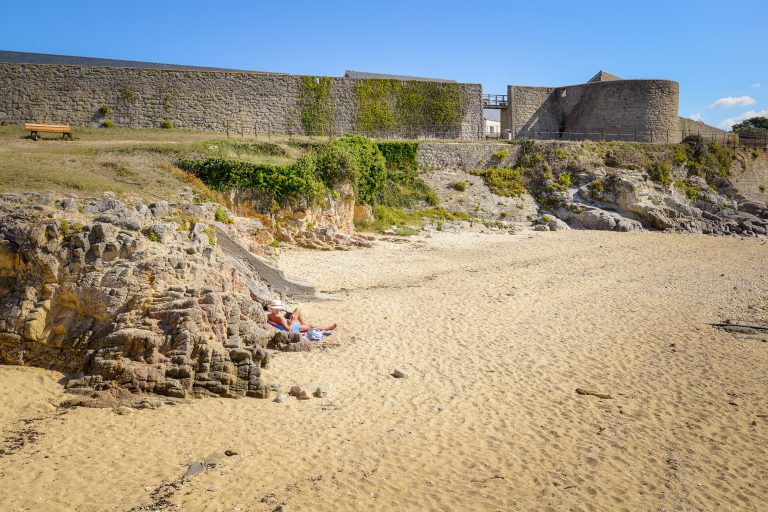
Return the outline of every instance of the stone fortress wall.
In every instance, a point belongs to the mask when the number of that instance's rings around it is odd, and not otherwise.
[[[725,131],[696,120],[680,117],[679,122],[681,134],[683,138],[689,135],[699,135],[709,140],[726,142],[738,136],[733,133]]]
[[[318,87],[309,94],[328,94],[322,100],[321,115],[326,117],[321,133],[327,135],[351,133],[408,138],[449,138],[476,139],[482,136],[482,86],[478,84],[452,83],[458,89],[461,100],[460,121],[450,128],[400,127],[379,134],[360,131],[358,84],[378,78],[319,77],[216,69],[186,69],[138,66],[160,66],[150,63],[102,61],[110,65],[93,65],[101,59],[72,58],[65,64],[36,63],[39,61],[0,62],[0,123],[20,124],[25,122],[64,123],[79,126],[98,126],[106,117],[118,126],[142,128],[157,127],[166,119],[178,128],[240,134],[307,134],[307,80],[315,80]],[[714,140],[726,137],[726,132],[699,122],[678,117],[679,84],[666,80],[625,80],[601,71],[589,83],[560,87],[508,86],[508,106],[501,109],[501,129],[510,131],[513,137],[574,140],[622,140],[674,144],[688,134],[697,133]],[[104,105],[110,109],[106,116],[100,110]],[[43,61],[57,56],[40,55]],[[391,108],[397,101],[389,98]]]
[[[301,103],[305,77],[297,75],[251,72],[153,69],[0,62],[0,123],[17,124],[26,122],[63,123],[81,126],[98,126],[104,117],[98,110],[105,104],[112,110],[108,117],[118,126],[141,128],[158,127],[165,118],[178,128],[249,134],[304,134]],[[332,112],[330,134],[355,133],[358,105],[355,87],[360,79],[331,77],[329,102]],[[457,84],[462,100],[462,116],[460,124],[455,130],[456,138],[479,139],[482,129],[481,84]]]
[[[509,129],[513,137],[522,137],[542,139],[556,139],[561,138],[573,140],[587,139],[622,140],[661,143],[673,143],[682,140],[678,116],[679,85],[675,81],[661,80],[633,80],[612,79],[605,81],[594,81],[584,84],[561,87],[536,87],[508,86],[509,105],[501,112],[501,131]]]

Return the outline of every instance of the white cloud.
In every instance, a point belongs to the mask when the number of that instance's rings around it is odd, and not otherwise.
[[[751,88],[761,88],[762,86],[762,84],[760,83],[753,83],[751,86]]]
[[[719,123],[719,127],[725,129],[730,129],[733,125],[750,118],[755,117],[768,117],[768,110],[763,110],[758,112],[754,111],[749,111],[734,117],[726,119]]]
[[[727,97],[721,98],[717,100],[708,107],[711,108],[730,108],[738,106],[748,106],[756,104],[756,100],[750,96],[740,96],[738,97]]]
[[[704,122],[704,121],[701,114],[699,113],[694,113],[689,116],[689,119],[696,120],[694,121]]]

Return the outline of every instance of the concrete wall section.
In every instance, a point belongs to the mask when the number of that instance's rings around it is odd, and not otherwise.
[[[220,132],[302,134],[300,98],[302,90],[302,76],[246,72],[192,71],[28,64],[0,63],[0,123],[42,122],[81,125],[97,125],[103,120],[98,108],[106,104],[113,111],[109,117],[119,126],[136,127],[158,127],[163,119],[169,119],[175,127]],[[355,90],[356,78],[332,78],[330,101],[334,107],[334,134],[351,133],[356,130],[357,102]],[[461,88],[463,117],[456,135],[466,138],[479,138],[482,128],[481,86],[477,84],[458,84]]]

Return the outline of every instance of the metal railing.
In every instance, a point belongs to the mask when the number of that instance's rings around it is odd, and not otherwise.
[[[761,136],[739,136],[739,145],[751,148],[757,148],[764,149],[768,150],[768,134]]]
[[[508,105],[508,95],[484,94],[482,96],[482,105],[484,109],[497,109],[506,108]]]
[[[687,135],[698,135],[708,142],[716,142],[720,144],[734,146],[739,145],[739,138],[736,134],[724,132],[723,133],[711,132],[683,131],[670,129],[666,130],[651,130],[636,127],[620,128],[610,127],[612,128],[587,129],[583,131],[553,131],[523,130],[517,133],[505,134],[507,138],[526,139],[561,141],[611,141],[665,143],[669,144],[677,143]]]

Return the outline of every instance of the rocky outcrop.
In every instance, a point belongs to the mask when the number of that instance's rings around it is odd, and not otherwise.
[[[709,234],[759,236],[768,234],[768,208],[763,204],[748,200],[737,191],[726,178],[718,178],[712,187],[701,177],[687,177],[683,183],[685,188],[673,185],[663,185],[652,181],[644,172],[620,169],[607,172],[598,171],[589,177],[569,202],[556,212],[560,217],[588,229],[602,229],[624,231],[634,231],[648,229]]]
[[[30,193],[22,196],[0,196],[0,363],[38,366],[63,371],[70,377],[66,387],[73,391],[89,392],[119,387],[135,392],[148,392],[176,397],[213,395],[227,397],[249,396],[266,397],[270,392],[260,376],[270,359],[266,348],[275,334],[267,325],[262,303],[280,295],[251,267],[219,247],[213,227],[216,205],[184,203],[126,204],[111,197],[81,201],[70,198],[58,199]]]
[[[308,204],[303,198],[295,198],[276,209],[271,195],[255,190],[233,190],[228,193],[228,198],[234,209],[247,214],[254,212],[269,224],[270,229],[264,229],[264,225],[255,218],[243,224],[256,223],[256,227],[249,229],[255,236],[251,237],[256,243],[255,252],[265,253],[265,244],[286,244],[316,250],[348,250],[355,247],[371,247],[370,237],[355,233],[354,219],[356,206],[354,189],[350,183],[344,183],[335,187],[333,192],[320,204]],[[240,236],[243,243],[249,245],[248,234],[240,230]]]

